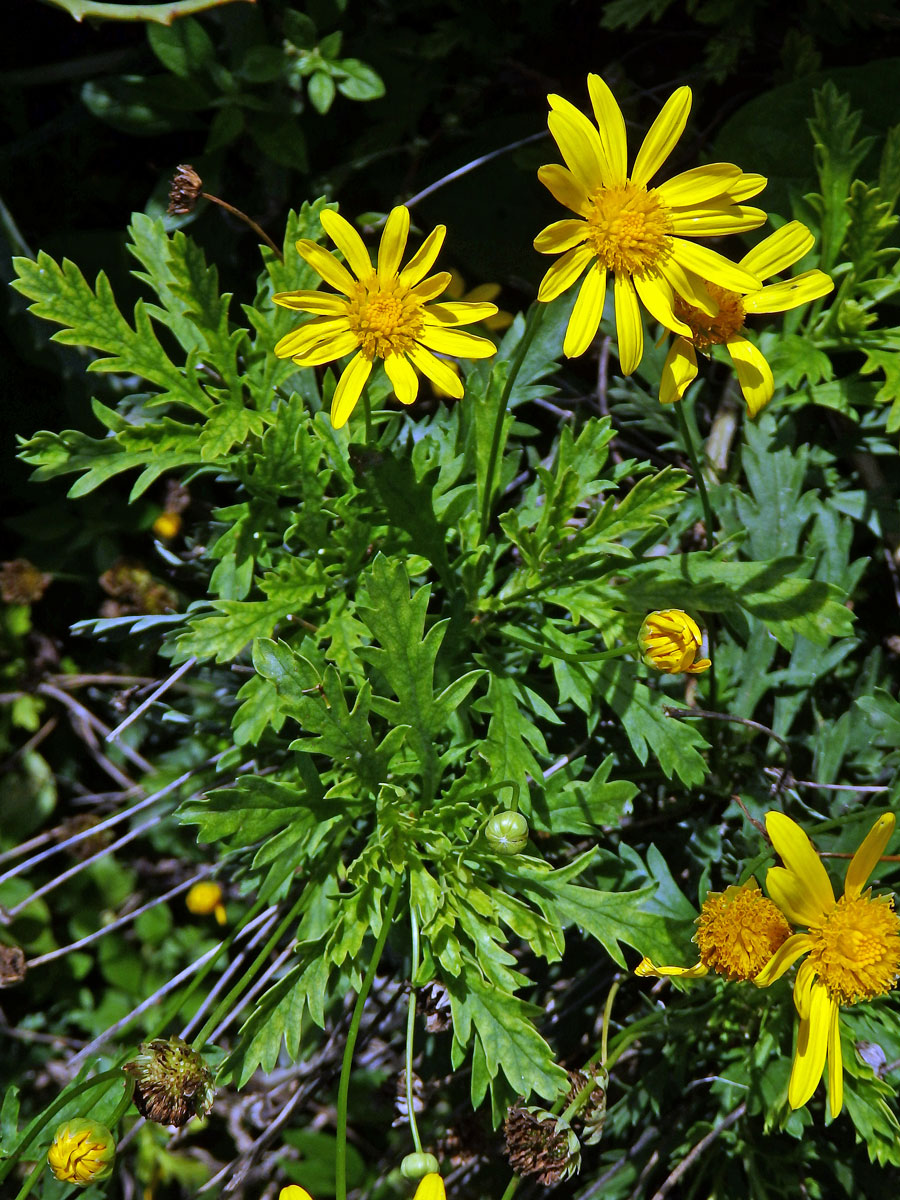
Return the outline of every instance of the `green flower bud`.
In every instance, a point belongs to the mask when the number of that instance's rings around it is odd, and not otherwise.
[[[486,826],[485,835],[490,846],[498,853],[505,855],[514,855],[519,853],[527,846],[529,833],[528,825],[525,819],[520,813],[507,811],[496,814],[490,818]]]
[[[107,1178],[112,1172],[116,1149],[115,1139],[107,1127],[89,1118],[73,1118],[59,1125],[55,1132],[48,1154],[48,1163],[53,1174],[60,1181],[84,1187]]]
[[[436,1173],[440,1170],[437,1158],[431,1153],[412,1153],[405,1156],[401,1164],[401,1172],[405,1179],[417,1180],[430,1173]]]

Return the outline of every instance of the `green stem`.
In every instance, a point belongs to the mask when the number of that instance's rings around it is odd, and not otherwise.
[[[548,657],[560,659],[575,664],[610,660],[636,651],[634,645],[627,645],[613,648],[605,651],[580,654],[571,654],[553,647],[536,643],[512,633],[507,628],[501,628],[499,631],[505,639],[532,651]]]
[[[410,991],[406,1035],[406,1053],[405,1076],[407,1108],[410,1127],[416,1152],[421,1154],[423,1149],[415,1115],[413,1097],[413,1048],[417,995],[416,988],[413,981]],[[415,910],[411,903],[410,908],[410,919],[412,940],[411,955],[411,981],[415,980],[419,964],[419,930]]]
[[[239,996],[252,982],[257,970],[267,958],[304,903],[304,892],[298,899],[273,932],[253,962],[244,973],[243,977],[219,1003],[213,1013],[191,1043],[192,1049],[198,1052],[203,1048],[209,1035],[219,1022],[221,1016],[229,1009]]]
[[[23,1184],[15,1200],[25,1200],[32,1190],[46,1165],[44,1157],[38,1159],[29,1175]]]
[[[386,909],[382,915],[382,925],[368,966],[358,994],[346,1040],[343,1057],[337,1103],[335,1179],[336,1189],[336,1200],[347,1200],[346,1166],[347,1110],[353,1055],[364,1009],[387,939],[399,897],[402,877],[398,875],[395,880]]]
[[[682,406],[684,401],[674,404],[683,441],[689,457],[700,497],[705,519],[707,549],[711,550],[715,543],[714,523],[711,505],[704,477],[700,465],[698,456]],[[715,709],[717,704],[717,686],[714,647],[714,621],[707,616],[708,646],[708,655],[710,660],[709,679],[709,707]]]
[[[365,440],[367,445],[371,444],[372,440],[372,423],[371,408],[367,386],[363,386],[362,400],[365,422]]]
[[[493,486],[505,418],[509,399],[516,379],[542,319],[545,305],[537,301],[532,308],[524,331],[508,373],[499,402],[492,437],[485,479],[485,487],[482,504],[479,541],[483,543],[486,536],[491,514]]]

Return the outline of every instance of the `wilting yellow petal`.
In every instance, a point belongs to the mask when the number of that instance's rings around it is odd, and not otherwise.
[[[774,391],[774,377],[767,361],[757,347],[746,339],[736,335],[729,338],[725,344],[734,364],[737,377],[751,417],[755,417],[770,400]]]
[[[683,132],[691,107],[692,95],[689,87],[680,87],[669,98],[647,133],[636,159],[631,174],[631,181],[639,185],[646,185],[669,155]]]
[[[708,968],[700,962],[691,967],[663,966],[658,966],[645,956],[634,970],[635,975],[641,977],[667,977],[698,978],[704,976],[708,973]]]
[[[331,419],[333,427],[337,429],[343,427],[357,404],[364,386],[372,370],[372,362],[361,354],[357,354],[344,370],[339,380],[332,400]]]
[[[810,950],[814,944],[810,934],[793,934],[783,943],[769,961],[756,976],[753,981],[757,987],[768,987],[785,973],[802,955]],[[784,915],[790,920],[790,913]],[[773,896],[773,900],[778,904],[777,899]]]

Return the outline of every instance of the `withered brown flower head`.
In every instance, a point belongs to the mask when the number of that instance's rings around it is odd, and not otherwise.
[[[515,1105],[510,1109],[504,1122],[504,1133],[507,1157],[514,1172],[520,1176],[533,1176],[544,1186],[552,1185],[576,1173],[580,1167],[580,1142],[571,1127],[560,1118],[545,1110]]]
[[[595,1144],[600,1140],[606,1116],[607,1100],[608,1072],[602,1067],[596,1067],[590,1074],[580,1070],[569,1071],[570,1090],[565,1099],[563,1106],[567,1109],[577,1096],[591,1081],[594,1085],[581,1106],[577,1114],[572,1118],[573,1122],[581,1131],[581,1138],[585,1144]]]
[[[203,1116],[211,1109],[215,1094],[212,1073],[199,1054],[180,1038],[172,1037],[141,1044],[138,1056],[123,1067],[124,1071],[135,1078],[134,1103],[143,1117],[160,1124],[181,1127],[195,1115]]]
[[[195,207],[201,192],[202,180],[191,164],[180,164],[171,182],[167,212],[170,215],[183,215],[192,212]]]
[[[22,982],[25,978],[27,969],[25,955],[21,948],[17,946],[0,945],[0,988],[10,987]]]
[[[0,564],[0,595],[7,604],[25,605],[32,604],[40,600],[52,580],[52,576],[43,572],[28,560],[20,558]]]

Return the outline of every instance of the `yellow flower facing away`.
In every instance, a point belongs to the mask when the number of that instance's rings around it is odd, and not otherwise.
[[[191,913],[197,915],[213,915],[220,926],[226,924],[227,916],[223,901],[224,891],[218,883],[209,880],[196,883],[189,889],[185,900],[186,906]]]
[[[274,353],[305,368],[320,365],[354,354],[341,374],[331,404],[331,422],[336,429],[345,425],[360,397],[377,359],[381,359],[397,399],[404,405],[412,404],[418,393],[418,371],[457,400],[465,394],[461,379],[438,355],[460,358],[485,358],[497,352],[494,343],[457,327],[497,315],[496,305],[484,301],[431,303],[446,290],[451,278],[447,271],[427,276],[443,244],[446,228],[438,225],[401,270],[410,224],[409,209],[400,205],[390,212],[382,233],[375,267],[358,231],[338,213],[326,208],[321,214],[322,227],[343,255],[346,266],[332,253],[312,240],[302,239],[296,243],[299,254],[339,295],[312,290],[277,293],[272,300],[284,307],[312,314],[313,318],[279,340]]]
[[[811,1098],[827,1066],[827,1091],[832,1118],[837,1116],[843,1107],[843,1073],[840,1034],[840,1007],[886,994],[894,987],[900,972],[900,918],[895,914],[892,896],[872,896],[870,888],[862,891],[885,849],[895,827],[895,815],[887,812],[877,819],[848,864],[842,896],[836,900],[828,875],[806,833],[785,814],[775,811],[766,815],[766,828],[773,845],[785,865],[770,868],[765,882],[770,896],[793,924],[807,927],[787,939],[753,982],[765,988],[781,977],[804,954],[792,991],[800,1022],[788,1092],[789,1105],[796,1110]]]
[[[693,98],[689,87],[680,87],[671,95],[652,124],[628,174],[625,120],[607,84],[593,73],[587,79],[596,125],[570,102],[555,94],[548,97],[551,109],[547,124],[566,164],[541,166],[537,176],[558,201],[577,215],[548,225],[534,241],[536,251],[561,255],[546,272],[539,289],[538,301],[550,302],[584,276],[564,338],[564,353],[571,358],[586,352],[602,319],[609,272],[613,276],[615,316],[621,372],[629,376],[637,367],[644,351],[640,304],[666,328],[690,337],[690,327],[675,314],[675,296],[712,314],[717,310],[702,281],[743,294],[756,291],[761,285],[756,273],[689,239],[743,233],[764,224],[766,213],[742,203],[766,186],[764,177],[745,174],[735,165],[721,162],[693,168],[653,187],[648,185],[674,148],[685,127]]]
[[[666,673],[701,673],[712,665],[708,658],[698,657],[702,651],[702,635],[698,626],[688,614],[677,609],[651,611],[645,618],[638,633],[638,642],[644,664]]]
[[[279,1194],[279,1200],[313,1200],[309,1193],[303,1188],[298,1185],[289,1185],[282,1188]]]
[[[423,1176],[419,1183],[414,1196],[414,1200],[446,1200],[445,1186],[442,1176],[434,1171]]]
[[[697,919],[697,931],[693,939],[699,949],[699,961],[692,967],[656,966],[646,956],[634,971],[639,976],[698,978],[712,971],[732,981],[746,981],[754,978],[790,936],[791,928],[778,907],[761,892],[755,880],[751,878],[742,885],[728,886],[723,893],[710,892],[704,901]]]
[[[84,1187],[107,1178],[112,1172],[116,1149],[115,1139],[109,1129],[100,1123],[89,1118],[75,1118],[58,1125],[48,1152],[48,1163],[53,1174],[60,1181]]]
[[[769,364],[759,349],[743,335],[746,316],[787,311],[826,295],[834,288],[832,278],[820,270],[812,269],[791,278],[769,284],[746,297],[707,281],[707,289],[718,306],[718,313],[711,315],[676,296],[674,310],[677,317],[690,327],[690,336],[677,336],[670,350],[662,374],[659,398],[662,403],[679,402],[697,373],[696,350],[705,351],[712,345],[723,345],[730,356],[751,417],[755,417],[771,398],[774,391],[774,378]],[[807,254],[814,242],[813,234],[800,222],[793,220],[762,241],[741,259],[739,265],[763,280],[792,266]]]

